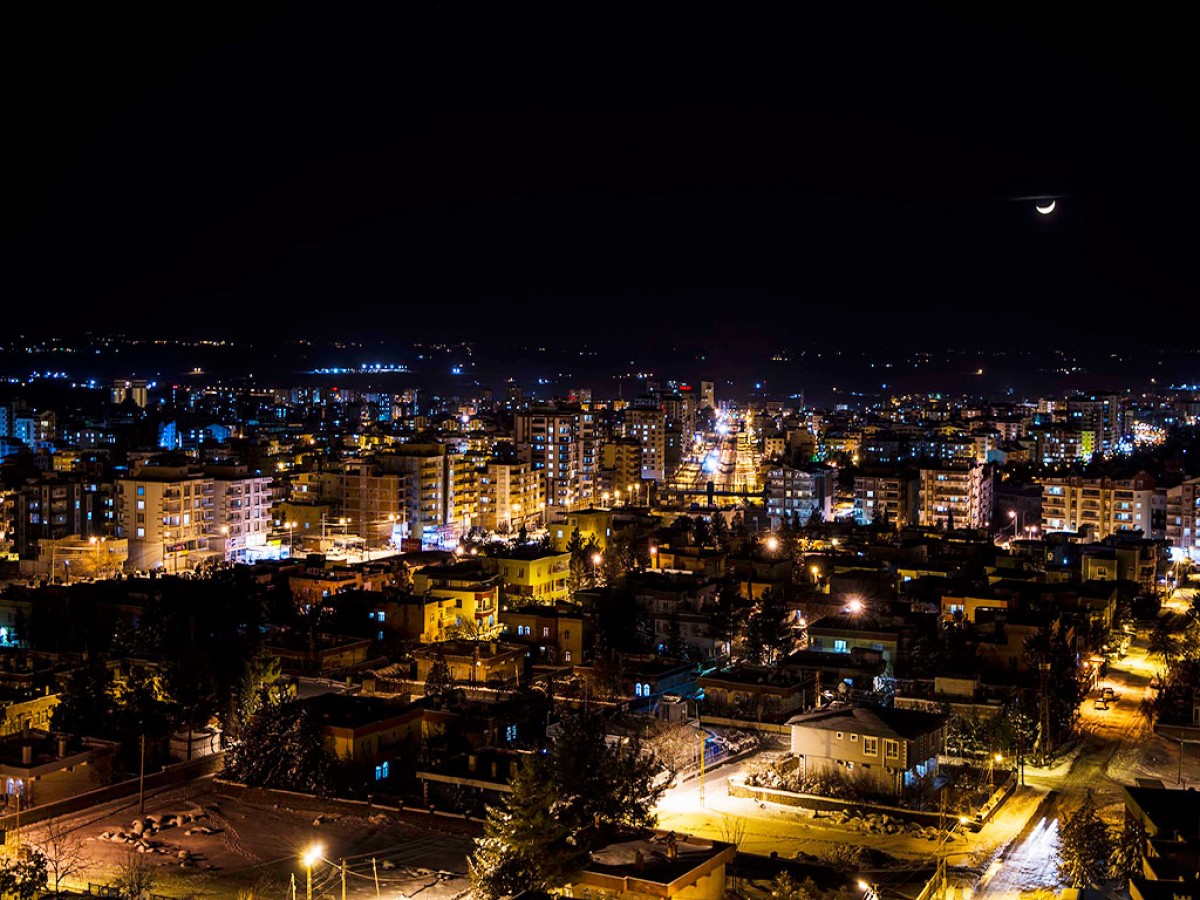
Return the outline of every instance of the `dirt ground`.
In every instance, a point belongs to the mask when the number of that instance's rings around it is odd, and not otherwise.
[[[69,883],[74,887],[112,882],[133,857],[146,861],[154,870],[155,892],[175,897],[233,897],[252,889],[254,897],[289,898],[291,880],[294,876],[298,896],[305,896],[305,869],[301,858],[307,848],[320,844],[320,858],[313,866],[314,897],[341,897],[341,860],[346,860],[346,897],[421,898],[425,900],[451,900],[464,894],[468,888],[466,859],[473,839],[397,821],[383,814],[368,818],[291,809],[286,804],[258,803],[217,794],[206,781],[148,796],[144,815],[139,815],[136,801],[120,801],[58,822],[78,838],[88,866]],[[40,823],[22,830],[21,841],[43,845],[50,826]]]

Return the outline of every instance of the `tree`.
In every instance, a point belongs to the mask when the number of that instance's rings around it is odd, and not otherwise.
[[[430,668],[426,678],[424,687],[425,695],[443,701],[454,688],[454,683],[449,666],[443,654],[439,650]]]
[[[472,888],[481,898],[496,898],[530,890],[545,890],[560,886],[585,862],[594,837],[593,822],[629,827],[646,827],[655,823],[653,809],[665,786],[654,784],[661,765],[650,755],[644,755],[636,740],[610,745],[606,742],[604,721],[595,715],[575,715],[563,721],[561,733],[545,753],[527,756],[512,783],[512,792],[500,806],[488,808],[484,836],[478,840],[470,862]]]
[[[322,794],[328,790],[330,783],[329,777],[334,760],[323,744],[321,730],[306,706],[298,701],[282,698],[265,690],[260,694],[259,709],[243,726],[241,735],[230,744],[225,757],[226,772],[234,779],[250,786],[275,788]]]
[[[130,900],[137,900],[150,894],[153,890],[157,881],[154,869],[141,854],[129,852],[120,866],[117,876],[112,885],[118,892],[121,897]]]
[[[747,616],[747,601],[740,595],[738,585],[730,583],[722,587],[709,614],[709,636],[725,646],[731,659],[738,639],[741,635]]]
[[[52,712],[51,719],[52,730],[78,736],[86,736],[106,738],[114,736],[115,713],[116,707],[110,688],[110,680],[107,668],[102,662],[93,659],[87,663],[72,670],[59,697],[59,702]]]
[[[1098,887],[1108,878],[1110,862],[1114,852],[1113,842],[1107,827],[1097,813],[1092,792],[1089,788],[1083,803],[1075,812],[1064,817],[1059,834],[1059,875],[1071,886],[1077,888]]]
[[[678,612],[673,612],[670,616],[668,622],[668,629],[664,649],[664,654],[675,659],[686,660],[690,658],[692,651],[691,645],[684,639]]]
[[[1126,818],[1125,826],[1116,842],[1112,863],[1112,877],[1126,883],[1131,878],[1140,875],[1142,871],[1146,837],[1145,830],[1140,822]]]
[[[1043,664],[1049,665],[1046,680],[1046,694],[1042,701],[1049,704],[1049,719],[1051,734],[1040,736],[1041,746],[1045,748],[1059,743],[1073,732],[1077,710],[1084,696],[1084,690],[1079,678],[1075,652],[1068,644],[1062,629],[1057,631],[1044,626],[1040,631],[1027,639],[1023,651],[1025,659],[1035,671]]]
[[[0,860],[0,896],[18,898],[18,900],[32,900],[44,890],[48,881],[46,857],[39,849],[22,846],[17,848],[17,852]]]
[[[52,819],[47,828],[45,837],[41,844],[41,850],[45,857],[50,883],[56,896],[61,893],[63,882],[80,874],[87,868],[88,858],[84,850],[83,843],[77,831],[66,827],[60,819]]]
[[[789,613],[788,607],[774,591],[766,590],[748,620],[746,639],[746,657],[752,661],[772,666],[790,653],[794,645],[794,637],[788,617]]]

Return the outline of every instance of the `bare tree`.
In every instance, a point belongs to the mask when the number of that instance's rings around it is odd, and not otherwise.
[[[60,895],[64,882],[83,873],[88,865],[88,858],[84,850],[83,842],[76,830],[69,828],[60,819],[49,822],[41,847],[46,859],[50,885],[56,896]]]
[[[117,877],[113,884],[118,891],[120,896],[129,900],[138,900],[149,895],[153,890],[156,883],[156,875],[154,869],[143,856],[131,851],[120,866]]]

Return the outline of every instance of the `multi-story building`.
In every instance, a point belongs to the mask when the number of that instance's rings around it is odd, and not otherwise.
[[[519,411],[515,417],[515,440],[518,457],[544,476],[546,485],[546,504],[548,514],[565,510],[590,501],[594,497],[595,425],[593,414],[576,406],[561,405],[540,407]]]
[[[990,465],[977,463],[964,463],[922,467],[919,471],[919,525],[926,526],[980,529],[990,527],[992,515],[992,471]]]
[[[816,512],[824,522],[832,519],[832,506],[835,489],[835,472],[831,469],[817,467],[802,469],[785,466],[777,466],[768,471],[766,509],[773,528],[778,527],[787,517],[805,524]]]
[[[599,462],[596,484],[597,499],[604,500],[604,495],[608,495],[610,502],[615,502],[618,491],[623,495],[627,494],[631,485],[640,486],[642,467],[642,445],[636,438],[615,438],[601,444],[599,451]]]
[[[213,480],[193,460],[174,454],[164,454],[133,466],[130,474],[117,481],[117,536],[128,539],[129,565],[136,569],[149,569],[164,566],[172,571],[187,568],[209,554],[208,542],[215,520]]]
[[[1200,478],[1192,478],[1166,491],[1167,513],[1166,535],[1169,543],[1175,550],[1175,555],[1183,555],[1195,562],[1200,562]]]
[[[1092,538],[1101,539],[1114,532],[1138,529],[1148,538],[1166,537],[1168,492],[1157,487],[1154,478],[1143,472],[1129,479],[1067,477],[1043,478],[1042,515],[1041,527],[1045,531],[1079,531],[1085,527],[1090,529]]]
[[[1067,399],[1066,414],[1068,422],[1079,427],[1083,431],[1090,431],[1095,437],[1095,452],[1108,453],[1116,450],[1123,433],[1123,427],[1121,401],[1119,395],[1086,395]]]
[[[1032,431],[1035,441],[1035,458],[1044,465],[1052,465],[1090,459],[1098,448],[1095,432],[1072,425],[1059,425],[1039,426]]]
[[[138,407],[143,409],[147,406],[148,398],[148,386],[145,379],[114,379],[111,395],[112,404],[120,405],[129,399]]]
[[[659,403],[651,398],[639,398],[633,407],[624,410],[626,436],[637,440],[641,446],[642,456],[639,478],[660,481],[664,480],[665,475],[666,441],[666,415]]]
[[[916,523],[919,493],[919,481],[911,476],[898,473],[864,473],[855,476],[854,489],[854,500],[855,518],[859,524],[868,524],[878,520],[885,521],[898,529]]]
[[[487,530],[507,533],[524,527],[529,528],[536,527],[542,523],[545,511],[545,483],[541,473],[535,472],[527,462],[491,460],[479,476],[479,526]]]
[[[359,534],[369,542],[378,543],[393,530],[393,525],[406,522],[408,482],[407,476],[398,472],[385,472],[375,459],[349,460],[338,475],[338,503],[344,518],[349,519]]]
[[[206,471],[213,483],[214,534],[209,541],[209,549],[221,554],[225,560],[248,560],[255,549],[265,548],[272,525],[271,509],[272,501],[270,477],[250,472],[246,466],[213,466]]]
[[[39,541],[46,539],[59,539],[74,535],[84,538],[101,537],[110,533],[114,523],[114,505],[111,486],[102,482],[92,481],[81,475],[52,472],[17,488],[14,499],[13,536],[15,549],[23,558],[37,558]]]

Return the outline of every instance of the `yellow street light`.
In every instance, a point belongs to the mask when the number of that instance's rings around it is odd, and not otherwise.
[[[307,900],[312,900],[312,866],[322,859],[323,847],[319,844],[313,844],[306,849],[301,860],[306,870],[306,877],[307,885],[306,892]]]
[[[777,551],[779,544],[778,539],[773,535],[767,538],[766,543],[767,549],[772,552]]]

